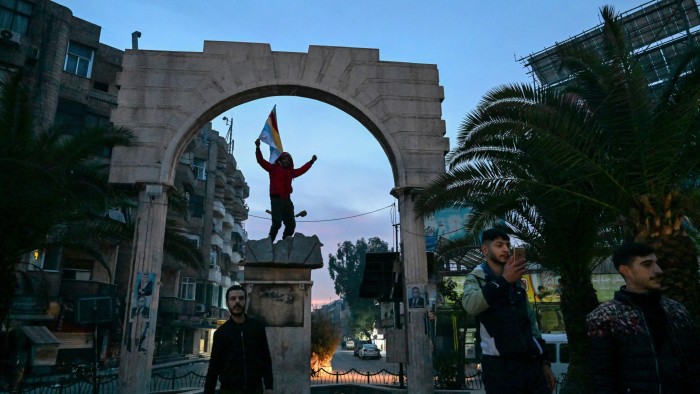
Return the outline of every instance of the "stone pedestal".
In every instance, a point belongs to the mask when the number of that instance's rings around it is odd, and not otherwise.
[[[274,392],[278,394],[310,392],[311,330],[311,270],[323,266],[320,251],[321,244],[316,236],[306,237],[300,234],[278,242],[273,246],[269,238],[257,241],[248,241],[243,283],[249,295],[248,314],[261,320],[267,325],[266,330],[273,364]]]

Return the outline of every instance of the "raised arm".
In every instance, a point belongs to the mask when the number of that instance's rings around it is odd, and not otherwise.
[[[260,139],[256,139],[255,141],[256,151],[255,150],[256,159],[258,163],[265,171],[269,172],[271,169],[273,165],[263,158],[260,148]]]
[[[317,160],[317,156],[313,155],[311,160],[299,168],[293,170],[293,177],[295,178],[302,175],[308,171],[315,162]]]

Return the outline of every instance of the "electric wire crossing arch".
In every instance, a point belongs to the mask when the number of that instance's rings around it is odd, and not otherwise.
[[[112,121],[135,131],[137,143],[129,147],[115,147],[110,170],[110,183],[142,185],[137,218],[137,233],[145,236],[135,237],[133,269],[137,272],[160,272],[162,264],[162,248],[167,210],[167,190],[173,185],[178,160],[199,129],[216,116],[235,106],[264,97],[294,95],[318,100],[334,106],[357,119],[380,143],[392,167],[394,187],[390,192],[398,199],[404,255],[404,276],[407,283],[426,283],[428,278],[422,218],[416,218],[414,210],[415,192],[425,187],[444,171],[444,156],[449,149],[441,108],[444,96],[436,65],[381,61],[378,49],[310,46],[308,53],[273,52],[269,44],[205,41],[203,52],[184,52],[141,50],[126,50],[117,83],[120,87],[117,109],[112,113]],[[411,311],[406,320],[409,392],[420,393],[432,392],[432,363],[424,319]],[[122,352],[120,364],[120,392],[147,392],[150,375],[156,324],[146,327],[131,327],[147,332],[146,352]],[[152,316],[157,316],[158,285],[153,294]]]

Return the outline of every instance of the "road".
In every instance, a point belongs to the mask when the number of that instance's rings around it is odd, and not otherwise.
[[[386,363],[386,352],[382,351],[380,359],[372,359],[362,360],[358,357],[353,357],[353,350],[343,350],[339,347],[334,355],[331,364],[333,371],[348,371],[352,369],[362,372],[376,372],[385,369],[393,373],[398,373],[399,369],[399,363]]]

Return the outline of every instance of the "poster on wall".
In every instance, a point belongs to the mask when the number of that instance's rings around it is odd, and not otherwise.
[[[454,239],[465,236],[465,226],[468,220],[470,212],[470,208],[461,208],[459,209],[442,209],[425,218],[424,223],[424,228],[426,248],[426,252],[433,252],[440,237],[445,237],[449,239]]]
[[[134,288],[131,299],[131,308],[129,321],[141,320],[142,321],[150,321],[151,315],[150,317],[151,301],[156,277],[156,273],[138,272],[136,275],[136,279]]]
[[[407,302],[409,311],[422,311],[426,310],[427,306],[426,297],[426,289],[425,285],[421,284],[411,284],[407,286],[408,301]]]
[[[528,281],[530,288],[528,295],[530,302],[535,303],[559,303],[562,289],[560,276],[554,272],[545,270],[543,271],[524,276],[528,276]]]

